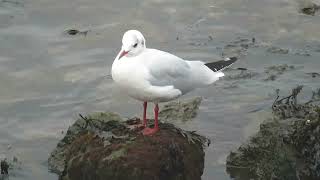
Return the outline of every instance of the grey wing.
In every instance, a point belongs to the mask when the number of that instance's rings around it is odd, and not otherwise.
[[[151,85],[156,86],[174,86],[174,88],[178,89],[184,93],[188,85],[188,81],[190,80],[190,66],[184,60],[180,59],[163,59],[160,61],[155,61],[149,65],[149,70],[150,76],[149,81]]]

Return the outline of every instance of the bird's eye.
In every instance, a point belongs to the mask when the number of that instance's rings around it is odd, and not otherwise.
[[[135,48],[137,47],[138,43],[136,43],[132,46]]]

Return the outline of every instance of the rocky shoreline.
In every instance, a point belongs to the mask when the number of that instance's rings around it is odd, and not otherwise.
[[[260,125],[260,131],[247,142],[240,146],[237,150],[230,153],[227,159],[226,169],[230,176],[236,180],[254,179],[267,180],[275,180],[279,179],[284,180],[300,180],[302,179],[315,180],[320,178],[320,143],[319,139],[320,135],[320,108],[319,104],[320,96],[320,90],[313,92],[311,100],[303,103],[299,102],[297,98],[298,94],[302,92],[302,86],[295,87],[289,96],[281,98],[278,95],[272,107],[273,113],[273,117],[266,120]]]

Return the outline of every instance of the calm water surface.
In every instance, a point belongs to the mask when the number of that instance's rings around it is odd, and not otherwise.
[[[196,90],[183,98],[200,96],[204,98],[198,117],[192,121],[179,125],[184,128],[196,130],[212,139],[214,144],[206,150],[206,159],[203,180],[227,180],[231,178],[225,173],[225,159],[229,152],[237,147],[256,131],[259,124],[270,112],[269,108],[274,96],[274,90],[279,87],[284,93],[298,84],[304,84],[307,92],[319,87],[320,78],[312,78],[305,73],[320,71],[320,19],[318,15],[312,17],[299,14],[297,1],[289,0],[204,0],[200,1],[194,0],[108,0],[70,0],[66,1],[34,0],[8,0],[0,2],[0,137],[0,158],[17,156],[21,164],[12,171],[11,180],[56,180],[57,176],[47,171],[47,161],[48,155],[66,130],[76,119],[78,113],[87,113],[95,111],[116,111],[124,117],[140,116],[142,104],[119,93],[110,76],[110,69],[114,58],[120,49],[122,34],[129,29],[139,29],[144,33],[147,40],[147,46],[171,52],[186,59],[199,59],[209,62],[218,59],[222,53],[222,48],[239,37],[250,38],[254,37],[263,47],[249,48],[246,55],[234,67],[245,67],[257,72],[263,72],[266,67],[277,64],[287,64],[299,67],[295,70],[285,73],[275,81],[264,82],[259,79],[246,79],[233,81],[236,87],[227,89],[229,80],[222,80],[210,87]],[[285,48],[291,51],[285,55],[267,53],[264,48],[271,45]],[[90,30],[86,36],[67,36],[64,31],[71,28]],[[294,53],[299,50],[308,51],[312,56],[299,56]]]

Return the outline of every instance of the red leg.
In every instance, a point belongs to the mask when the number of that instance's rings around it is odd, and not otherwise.
[[[144,109],[143,114],[143,125],[146,129],[147,125],[146,113],[147,109],[147,104],[146,100],[143,104]]]
[[[159,109],[158,104],[156,104],[154,109],[155,119],[155,123],[154,128],[158,130],[159,128],[158,121],[158,117]]]
[[[158,116],[159,110],[158,104],[155,104],[154,112],[155,116],[155,119],[154,128],[145,128],[143,131],[143,135],[151,135],[155,133],[159,130],[158,120]]]

